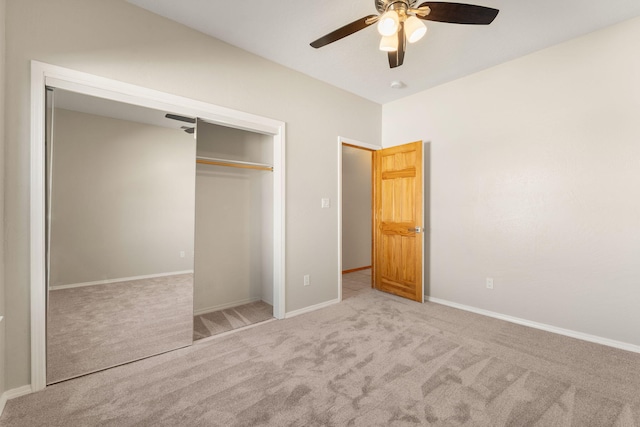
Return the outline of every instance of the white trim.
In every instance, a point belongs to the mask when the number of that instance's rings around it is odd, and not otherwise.
[[[502,314],[437,298],[425,296],[427,301],[478,314],[537,329],[561,335],[586,341],[636,353],[640,353],[640,346],[597,336],[558,327],[546,324]]]
[[[192,270],[187,270],[183,271],[180,271],[145,275],[129,277],[110,279],[95,281],[78,283],[74,284],[62,285],[50,286],[49,290],[52,291],[66,289],[83,287],[124,282],[148,279],[152,278],[165,277],[177,275],[190,274],[195,272]]]
[[[45,107],[45,67],[40,63],[32,62],[31,67],[31,134],[30,149],[31,153],[30,176],[30,252],[31,340],[31,389],[40,390],[45,388],[46,383],[46,287],[45,266],[46,262],[45,233],[45,155],[44,151]]]
[[[422,143],[422,184],[421,182],[422,190],[422,243],[422,266],[421,270],[422,274],[422,304],[426,301],[425,264],[429,264],[429,271],[431,271],[430,264],[430,259],[431,251],[429,248],[429,259],[426,259],[426,243],[431,241],[427,237],[430,232],[425,225],[425,221],[427,214],[429,217],[428,223],[430,224],[430,212],[426,212],[425,208],[426,196],[425,198],[426,193],[425,176],[426,178],[425,170],[426,160],[425,162],[426,148],[428,143],[423,140]],[[431,169],[431,165],[429,163],[429,173]],[[431,203],[429,200],[429,208],[431,207]],[[431,179],[429,175],[429,186]]]
[[[286,213],[285,196],[286,192],[285,167],[285,145],[286,126],[284,122],[280,122],[279,131],[273,137],[273,192],[273,248],[274,252],[273,281],[274,285],[273,302],[273,316],[277,319],[284,319],[286,311],[285,288],[286,281],[285,274],[285,255]]]
[[[204,308],[196,310],[194,310],[194,316],[196,316],[208,313],[227,309],[236,307],[242,305],[257,302],[263,300],[259,297],[254,298],[249,298],[237,301]]]
[[[376,151],[382,149],[382,147],[366,143],[352,139],[338,136],[337,141],[338,161],[337,159],[338,181],[337,193],[338,229],[338,300],[342,302],[342,208],[343,204],[342,199],[342,185],[343,181],[342,168],[342,157],[343,143],[344,143]],[[374,261],[372,258],[371,262],[371,266],[373,266]],[[372,163],[372,174],[373,172],[373,161]]]
[[[337,162],[338,178],[337,199],[338,227],[338,248],[337,252],[338,260],[338,300],[342,301],[342,235],[342,147],[342,138],[338,137],[338,158]]]
[[[7,401],[15,398],[30,394],[33,392],[31,385],[26,385],[18,388],[12,389],[6,391],[0,395],[0,416],[2,416]]]
[[[8,390],[3,393],[3,396],[6,396],[6,399],[9,400],[26,395],[30,394],[34,391],[33,390],[31,385],[25,385],[20,387]]]
[[[338,298],[333,300],[332,300],[321,303],[311,306],[289,312],[286,313],[285,318],[289,318],[293,317],[314,311],[336,304],[340,303],[342,301]]]
[[[30,207],[30,237],[31,351],[31,386],[34,391],[44,389],[46,382],[46,324],[45,229],[45,157],[44,148],[45,84],[59,88],[108,99],[200,118],[215,124],[269,135],[273,137],[273,179],[274,191],[273,224],[274,240],[273,244],[274,258],[274,317],[281,319],[285,317],[285,146],[286,126],[284,122],[138,86],[36,61],[31,61],[31,122]]]
[[[46,85],[92,96],[154,109],[171,111],[182,115],[198,117],[211,123],[233,128],[271,135],[277,135],[283,122],[211,104],[134,85],[48,64],[32,61],[32,63],[43,65],[46,73],[45,80]]]

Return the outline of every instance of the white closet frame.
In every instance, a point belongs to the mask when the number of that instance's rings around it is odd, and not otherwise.
[[[275,120],[122,82],[36,61],[31,61],[31,110],[30,181],[30,245],[31,343],[31,390],[36,391],[46,388],[46,249],[45,242],[46,220],[45,189],[45,99],[46,85],[88,95],[199,118],[218,125],[269,135],[273,137],[273,180],[274,184],[273,223],[274,238],[273,242],[274,260],[273,271],[274,293],[274,317],[282,320],[285,316],[285,122]]]

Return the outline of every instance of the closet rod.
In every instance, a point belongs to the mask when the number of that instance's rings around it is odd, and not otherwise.
[[[247,162],[232,160],[214,158],[202,157],[196,157],[196,163],[202,164],[213,165],[238,168],[249,169],[261,170],[268,171],[273,171],[273,167],[271,165],[259,163]]]

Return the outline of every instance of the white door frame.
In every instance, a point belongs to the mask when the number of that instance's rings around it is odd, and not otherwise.
[[[339,301],[342,301],[342,205],[343,207],[342,198],[342,183],[343,179],[342,168],[342,154],[343,143],[364,148],[364,149],[376,151],[384,148],[381,146],[374,145],[348,138],[338,136],[337,140],[338,162],[338,187],[337,191],[338,213],[338,297]],[[373,264],[373,258],[372,261],[372,266]]]
[[[36,392],[46,387],[46,257],[45,236],[46,227],[45,184],[45,99],[46,85],[107,99],[204,119],[215,124],[273,136],[274,198],[273,212],[274,252],[273,279],[274,283],[274,317],[281,319],[285,317],[285,126],[284,122],[138,86],[32,60],[31,67],[30,205],[30,266],[31,322],[31,389]]]

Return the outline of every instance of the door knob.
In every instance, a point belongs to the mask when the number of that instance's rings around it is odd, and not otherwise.
[[[413,228],[409,228],[409,231],[417,233],[419,233],[423,230],[422,229],[421,227],[411,227]]]

